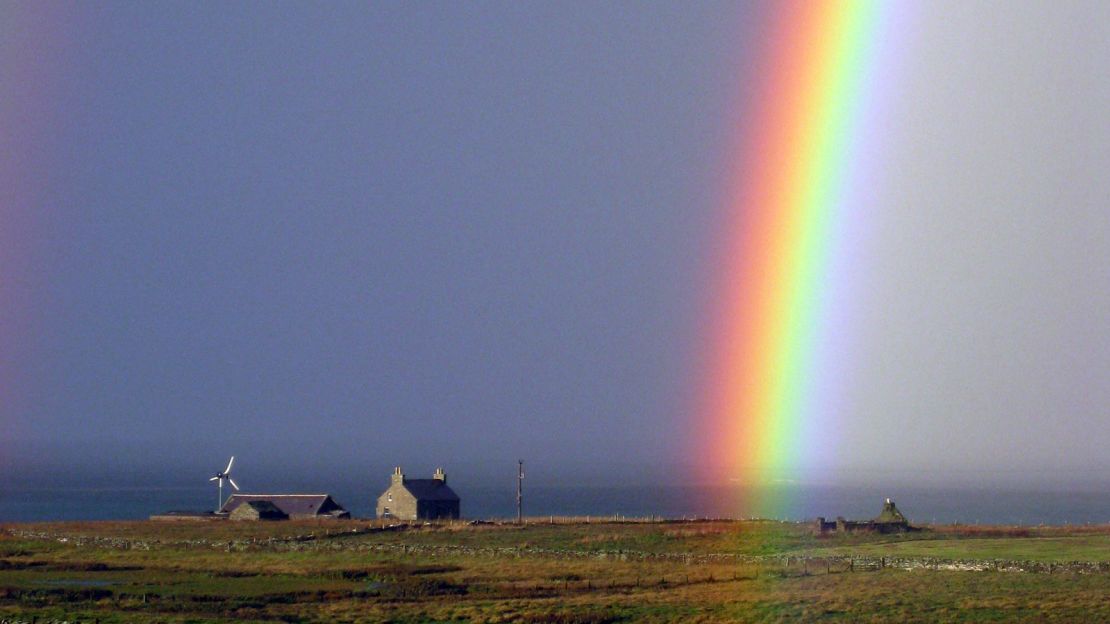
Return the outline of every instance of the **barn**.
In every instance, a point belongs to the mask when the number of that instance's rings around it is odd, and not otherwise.
[[[350,518],[350,513],[340,505],[328,494],[233,494],[221,508],[220,513],[231,516],[242,505],[254,502],[267,502],[289,518],[294,520],[313,519],[341,519]],[[248,515],[253,512],[243,511]]]
[[[252,500],[244,503],[236,507],[229,515],[230,520],[251,520],[255,521],[266,520],[286,520],[290,517],[271,502],[266,500]]]

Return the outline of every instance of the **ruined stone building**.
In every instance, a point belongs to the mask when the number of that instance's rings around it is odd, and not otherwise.
[[[377,498],[376,512],[377,518],[392,518],[402,520],[458,519],[460,515],[460,498],[447,484],[446,476],[442,468],[437,468],[432,479],[408,479],[398,466],[392,473],[390,487]]]
[[[880,515],[873,519],[861,521],[855,520],[847,520],[840,516],[834,521],[826,521],[824,517],[818,517],[814,523],[814,529],[819,533],[844,532],[867,532],[890,533],[905,532],[917,530],[909,524],[906,518],[896,506],[892,499],[886,498]]]

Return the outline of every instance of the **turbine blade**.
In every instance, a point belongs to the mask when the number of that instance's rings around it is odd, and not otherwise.
[[[210,477],[209,481],[216,481],[220,478],[217,476],[215,476],[211,478]]]
[[[233,455],[230,459],[226,469],[225,469],[224,473],[229,473],[232,467],[235,458]]]
[[[235,490],[240,490],[240,489],[234,481],[229,477],[228,476],[228,480]]]

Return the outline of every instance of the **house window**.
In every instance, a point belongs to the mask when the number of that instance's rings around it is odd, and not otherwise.
[[[387,499],[390,503],[393,500],[392,493],[388,493],[387,495]]]

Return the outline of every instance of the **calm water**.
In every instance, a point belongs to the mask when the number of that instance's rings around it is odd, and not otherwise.
[[[1033,491],[924,487],[902,488],[892,491],[866,487],[784,486],[776,518],[805,521],[818,516],[868,519],[879,512],[884,497],[891,496],[911,521],[923,523],[1056,524],[1110,523],[1110,495],[1105,491]],[[750,517],[735,501],[738,491],[725,487],[638,486],[626,487],[543,486],[525,489],[525,514],[532,516],[556,515],[698,517]],[[194,487],[112,488],[76,488],[0,489],[0,521],[143,519],[153,513],[176,509],[197,510],[212,509],[216,502],[216,488]],[[462,499],[462,512],[466,518],[511,517],[515,512],[515,490],[511,487],[472,486],[452,484]],[[331,489],[328,493],[358,517],[373,516],[373,499],[380,489],[363,484],[349,484]]]

